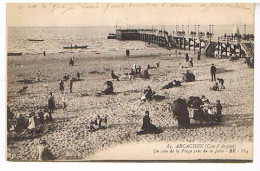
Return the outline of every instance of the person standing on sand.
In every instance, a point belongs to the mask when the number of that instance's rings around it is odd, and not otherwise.
[[[63,93],[64,91],[64,81],[62,80],[60,80],[59,87],[61,92]]]
[[[77,75],[78,80],[80,80],[80,74],[78,70]]]
[[[214,62],[211,67],[211,71],[210,69],[211,73],[212,83],[214,78],[214,81],[216,81],[216,67],[214,66]]]
[[[126,49],[126,56],[128,57],[130,54],[130,50],[128,49]]]
[[[198,51],[197,60],[201,60],[201,53],[202,52]]]
[[[187,63],[189,60],[189,56],[187,52],[186,54],[186,57],[185,58]]]
[[[54,112],[55,106],[55,102],[54,97],[52,93],[52,92],[49,93],[48,104],[49,112],[50,116],[50,120],[52,120],[52,113]]]
[[[73,79],[71,77],[70,82],[70,93],[72,93],[73,83]]]
[[[220,100],[217,100],[216,103],[216,107],[215,105],[216,109],[216,118],[215,116],[216,121],[221,122],[222,116],[222,105],[220,104]]]
[[[66,111],[67,109],[66,99],[64,95],[62,98],[62,105],[63,111]]]
[[[73,66],[74,66],[74,58],[73,56],[70,60],[69,65],[70,67],[70,65]]]
[[[40,81],[40,78],[41,74],[39,70],[37,68],[36,77],[36,81]]]
[[[191,57],[189,60],[188,66],[189,65],[190,68],[194,67],[193,66],[193,62]]]

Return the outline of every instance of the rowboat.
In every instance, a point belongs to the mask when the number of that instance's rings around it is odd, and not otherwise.
[[[77,45],[73,46],[63,47],[65,49],[81,49],[89,47],[87,46],[89,45],[83,46],[78,46]]]
[[[6,55],[9,56],[21,56],[23,54],[19,52],[19,53],[14,52],[10,52]]]
[[[113,33],[109,33],[108,37],[106,38],[111,39],[116,39],[117,37],[117,35]]]
[[[42,39],[27,39],[30,41],[45,41]]]

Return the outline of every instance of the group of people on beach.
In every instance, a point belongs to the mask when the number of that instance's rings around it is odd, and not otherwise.
[[[8,120],[7,124],[8,126],[7,130],[10,131],[12,131],[18,133],[27,133],[25,132],[31,133],[35,132],[35,128],[39,125],[46,123],[52,120],[52,113],[46,108],[37,110],[36,112],[32,111],[27,115],[24,115],[19,113],[18,112],[17,117],[10,109],[8,105],[7,110]]]
[[[142,69],[141,66],[138,66],[137,68],[136,64],[133,64],[133,66],[130,71],[129,73],[125,73],[124,76],[121,77],[121,80],[125,80],[127,78],[129,80],[131,80],[135,78],[139,78],[148,79],[150,78],[149,69],[152,68],[148,64],[146,69]],[[120,81],[120,77],[119,76],[115,74],[114,70],[112,70],[111,73],[111,78],[115,80]],[[156,66],[159,67],[159,65]]]
[[[217,78],[218,82],[216,80],[216,73],[217,69],[215,65],[213,63],[210,69],[211,77],[211,79],[212,83],[213,81],[215,82],[213,86],[209,88],[211,89],[209,90],[218,91],[221,89],[225,89],[224,83],[224,79],[222,78]],[[219,85],[220,83],[220,87]]]
[[[174,107],[173,112],[180,126],[188,127],[190,124],[190,119],[200,120],[202,119],[209,118],[213,121],[221,122],[222,114],[222,106],[219,99],[217,100],[215,105],[211,105],[208,99],[205,98],[205,96],[201,96],[201,98],[197,97],[188,99],[189,100],[181,99],[177,99],[175,109]],[[33,130],[37,124],[43,124],[47,122],[52,120],[52,115],[55,109],[56,104],[54,96],[52,92],[50,92],[48,98],[48,102],[47,109],[40,109],[36,115],[34,112],[30,113],[27,121],[22,115],[18,115],[16,123],[14,127],[8,125],[8,130],[14,129],[14,131],[20,132],[25,129],[28,130]],[[138,134],[155,133],[161,133],[162,129],[158,128],[153,124],[150,116],[150,112],[147,110],[144,115],[141,130]],[[149,69],[151,69],[151,65],[147,65],[146,69],[142,69],[141,66],[134,64],[129,74],[128,72],[127,74],[130,80],[134,78],[150,79]],[[90,120],[88,127],[90,132],[105,128],[107,127],[108,120],[108,116],[106,114],[103,118],[99,115],[94,119]],[[186,70],[188,71],[184,74],[186,78],[181,81],[175,79],[167,84],[160,89],[162,90],[182,86],[183,81],[189,82],[190,81],[195,81],[195,76],[191,70]],[[50,160],[53,156],[48,149],[46,140],[40,140],[38,152],[38,156],[39,160]],[[75,76],[78,78],[74,78],[65,73],[63,77],[59,82],[59,89],[61,93],[64,93],[65,88],[64,86],[65,82],[69,80],[70,84],[70,93],[72,93],[73,81],[80,80],[80,74],[78,71]],[[211,76],[211,80],[216,82],[211,90],[217,91],[225,88],[223,78],[217,78],[218,81],[221,86],[222,87],[218,87],[218,83],[216,81],[216,74],[217,68],[213,63],[210,69]],[[143,90],[141,100],[145,102],[149,102],[156,98],[156,92],[149,86]],[[105,81],[106,87],[101,93],[104,95],[115,94],[114,90],[113,81]],[[188,62],[188,68],[193,68],[193,60],[186,53],[185,58],[186,62]],[[112,70],[111,73],[111,78],[114,80],[120,81],[120,77]],[[12,113],[8,107],[8,120],[12,120],[14,117]],[[74,57],[70,59],[69,65],[74,67]],[[66,110],[66,101],[62,99],[63,109]],[[155,68],[160,66],[160,63],[156,63],[156,67]],[[200,60],[200,53],[197,59]],[[182,70],[184,67],[180,65]]]

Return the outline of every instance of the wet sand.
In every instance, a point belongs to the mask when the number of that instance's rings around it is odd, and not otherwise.
[[[199,62],[194,56],[194,65],[191,69],[196,77],[196,82],[183,83],[183,86],[166,90],[159,90],[166,84],[174,79],[181,79],[185,69],[179,69],[179,63],[188,66],[185,61],[184,54],[176,56],[174,50],[170,52],[164,49],[147,49],[142,51],[132,51],[129,58],[125,57],[124,52],[113,52],[106,54],[73,53],[69,54],[47,54],[46,56],[26,55],[19,57],[8,57],[8,104],[14,113],[28,114],[31,110],[35,111],[37,106],[41,107],[47,105],[48,92],[53,91],[58,108],[61,104],[62,96],[66,97],[68,108],[65,112],[60,108],[54,111],[53,121],[43,125],[45,130],[40,136],[17,141],[11,141],[7,148],[7,159],[17,161],[32,161],[37,159],[36,145],[41,138],[45,138],[57,160],[80,160],[111,147],[115,147],[120,144],[141,142],[145,143],[165,141],[170,142],[176,141],[187,142],[232,142],[249,143],[253,142],[253,122],[254,70],[247,67],[243,59],[233,62],[226,59],[212,59],[203,57]],[[177,123],[168,109],[170,103],[179,97],[186,98],[190,96],[200,96],[204,95],[213,103],[219,98],[223,107],[223,125],[207,126],[196,126],[189,129],[177,129]],[[160,68],[150,69],[151,79],[145,80],[139,78],[129,81],[113,81],[116,94],[98,97],[94,94],[104,89],[104,81],[111,80],[110,71],[114,70],[118,76],[131,71],[133,63],[142,67],[150,66],[155,67],[157,62],[160,62]],[[155,125],[163,128],[163,133],[156,135],[136,135],[136,131],[140,131],[145,110],[149,110],[151,119]],[[65,82],[65,94],[59,93],[59,81],[65,72],[75,76],[78,70],[81,74],[82,81],[74,82],[73,93],[69,93],[69,83]],[[210,65],[215,62],[218,71],[216,76],[225,79],[225,90],[216,92],[208,90],[213,84],[210,80]],[[87,128],[89,121],[98,115],[108,115],[108,128],[90,133]],[[166,96],[165,100],[146,103],[140,101],[141,91],[149,85],[160,95]],[[35,78],[37,69],[40,70],[43,81],[30,84],[17,83],[18,80]],[[17,91],[24,85],[29,87],[24,95],[18,95]],[[75,66],[68,66],[69,59],[75,55]]]

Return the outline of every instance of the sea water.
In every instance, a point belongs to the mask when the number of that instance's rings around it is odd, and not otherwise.
[[[135,50],[139,50],[144,48],[144,42],[140,41],[121,41],[113,39],[107,39],[108,33],[115,33],[115,27],[9,27],[7,33],[7,52],[21,52],[24,54],[42,54],[44,51],[49,54],[62,53],[73,53],[89,51],[100,53],[105,53],[111,51],[118,51],[128,49]],[[233,30],[233,25],[223,25],[215,26],[214,24],[214,37],[225,34],[231,34]],[[72,45],[83,46],[88,45],[88,49],[63,49],[64,46],[70,46]],[[165,29],[171,35],[176,30],[176,26],[166,26]],[[199,31],[205,33],[209,31],[209,26],[200,26]],[[253,34],[254,32],[254,26],[247,26],[246,33]],[[188,28],[187,26],[179,26],[177,31],[182,31],[182,30],[187,32]],[[240,25],[239,29],[241,34],[244,34],[244,27]],[[195,26],[189,26],[189,31],[195,31]],[[42,39],[45,41],[30,41],[27,39]],[[164,27],[160,26],[153,26],[153,28],[160,29],[164,29]],[[148,28],[147,26],[142,28]],[[197,29],[198,32],[198,26]]]

